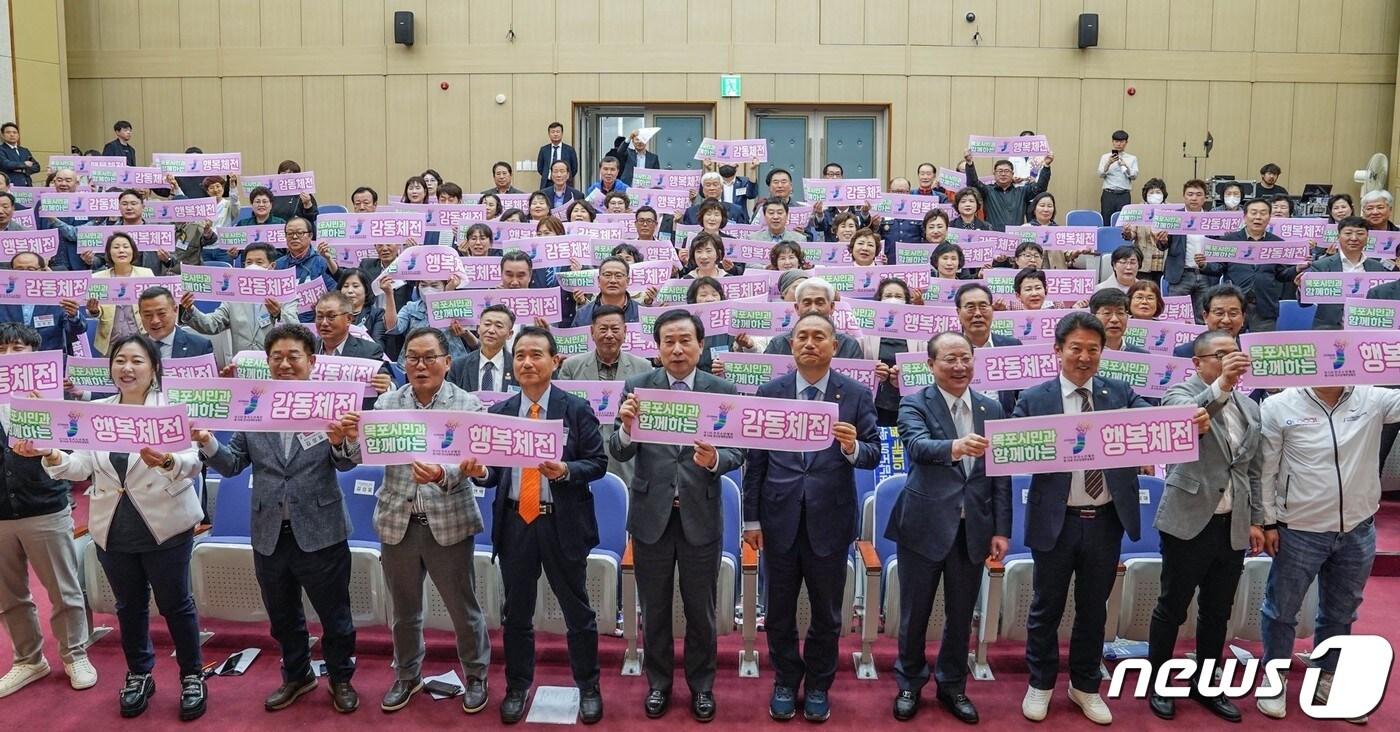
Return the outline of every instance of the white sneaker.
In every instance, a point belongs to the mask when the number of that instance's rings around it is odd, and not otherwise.
[[[1330,696],[1330,690],[1332,685],[1334,674],[1330,672],[1322,671],[1319,677],[1313,700],[1316,705],[1326,705]],[[1358,717],[1345,719],[1347,722],[1355,724],[1366,724],[1368,721],[1368,715],[1363,715]]]
[[[1022,713],[1027,720],[1039,722],[1046,718],[1048,711],[1048,706],[1052,696],[1053,690],[1042,690],[1029,686],[1022,703]]]
[[[1286,680],[1281,679],[1282,689],[1277,695],[1269,697],[1256,697],[1256,706],[1263,715],[1275,719],[1284,719],[1287,712],[1287,687]],[[1323,688],[1319,684],[1319,691]]]
[[[1068,692],[1070,700],[1081,709],[1086,718],[1097,724],[1108,725],[1112,723],[1113,719],[1111,712],[1099,694],[1083,692],[1071,687]]]
[[[39,664],[15,664],[0,680],[0,698],[8,696],[18,691],[24,687],[47,676],[50,672],[50,667],[46,660],[41,658]]]
[[[96,670],[86,656],[76,660],[71,664],[65,664],[65,672],[70,680],[71,687],[76,690],[88,689],[96,685],[98,679]]]

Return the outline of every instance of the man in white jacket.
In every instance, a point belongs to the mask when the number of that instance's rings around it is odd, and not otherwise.
[[[1334,636],[1350,634],[1377,549],[1374,522],[1381,491],[1377,461],[1382,425],[1400,421],[1400,391],[1369,386],[1289,388],[1264,400],[1262,407],[1263,458],[1262,479],[1266,551],[1274,558],[1267,584],[1261,615],[1265,661],[1290,658],[1293,652],[1296,618],[1310,584],[1316,579],[1319,587],[1319,606],[1314,645]],[[1318,703],[1326,703],[1338,657],[1334,652],[1313,660],[1323,671],[1315,696]],[[1287,693],[1257,699],[1260,712],[1275,719],[1285,717]]]

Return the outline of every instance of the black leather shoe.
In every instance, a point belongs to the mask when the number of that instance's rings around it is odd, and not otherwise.
[[[1165,720],[1170,720],[1174,718],[1175,708],[1173,698],[1165,697],[1158,694],[1155,691],[1149,694],[1149,705],[1153,714],[1159,718]]]
[[[1192,699],[1198,702],[1213,714],[1229,722],[1236,723],[1241,722],[1242,716],[1237,707],[1227,698],[1223,695],[1218,695],[1214,697],[1206,697],[1200,694],[1193,689],[1190,695]]]
[[[694,692],[692,702],[692,714],[696,721],[703,723],[708,723],[714,719],[716,712],[716,704],[713,692],[706,691],[704,692]]]
[[[181,694],[179,718],[183,721],[192,721],[202,717],[206,710],[207,698],[207,688],[204,680],[201,675],[194,674],[181,677]]]
[[[423,689],[423,683],[421,677],[417,678],[397,680],[386,693],[381,704],[381,709],[385,712],[393,712],[401,709],[408,705],[414,695]]]
[[[597,686],[580,690],[580,718],[584,725],[596,724],[603,718],[603,703],[600,690]]]
[[[945,693],[941,691],[937,693],[937,701],[960,721],[969,724],[978,724],[979,716],[975,707],[968,697],[962,691]]]
[[[465,684],[462,704],[464,712],[468,714],[474,714],[480,712],[486,707],[489,695],[486,680],[474,677],[468,677]]]
[[[914,718],[917,712],[919,699],[917,693],[911,690],[901,690],[897,695],[894,702],[893,713],[894,718],[899,721],[908,721]]]
[[[665,715],[669,706],[670,694],[657,689],[650,689],[645,701],[644,706],[645,713],[648,718],[653,719],[659,718]]]
[[[508,689],[500,707],[501,720],[503,724],[516,724],[524,717],[528,693],[528,689]]]
[[[276,711],[287,707],[297,699],[315,689],[318,682],[316,676],[311,676],[304,679],[286,681],[265,699],[265,710],[270,711]]]
[[[155,684],[151,673],[141,674],[128,672],[125,683],[119,694],[121,716],[125,718],[132,718],[140,715],[146,710],[150,698],[155,692]]]
[[[330,690],[334,709],[338,712],[345,714],[354,712],[358,707],[358,695],[350,682],[332,683]]]

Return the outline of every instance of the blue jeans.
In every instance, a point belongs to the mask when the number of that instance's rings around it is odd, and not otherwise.
[[[1296,619],[1304,598],[1314,578],[1319,582],[1319,601],[1314,638],[1315,646],[1332,636],[1350,634],[1374,560],[1376,544],[1373,516],[1347,532],[1309,532],[1279,526],[1279,550],[1274,559],[1267,582],[1261,614],[1261,634],[1263,638],[1265,661],[1291,657],[1295,638]],[[1335,671],[1337,653],[1331,653],[1314,661],[1326,671]]]

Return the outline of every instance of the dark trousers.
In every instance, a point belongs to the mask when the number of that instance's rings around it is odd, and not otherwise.
[[[804,509],[793,545],[785,551],[774,551],[766,546],[763,555],[767,578],[766,631],[770,655],[775,671],[775,685],[795,689],[805,680],[807,690],[829,690],[836,674],[842,609],[848,552],[837,552],[825,557],[815,554],[808,538]],[[803,647],[799,650],[796,618],[799,595],[804,583],[808,592],[811,620]]]
[[[202,673],[202,657],[199,634],[199,623],[190,585],[190,563],[193,541],[192,535],[184,541],[164,549],[141,553],[109,552],[99,548],[97,554],[114,594],[122,645],[129,673],[149,673],[154,669],[155,658],[149,630],[149,602],[152,595],[172,637],[181,676]]]
[[[271,634],[281,647],[283,677],[285,681],[312,678],[309,641],[301,595],[304,590],[321,621],[327,674],[333,684],[349,682],[355,672],[353,659],[356,633],[352,618],[349,593],[351,559],[348,543],[343,541],[313,552],[306,552],[298,547],[290,524],[284,523],[274,552],[269,557],[254,552],[254,569],[271,626]]]
[[[1186,619],[1190,603],[1199,588],[1196,636],[1196,660],[1199,665],[1208,659],[1220,660],[1236,590],[1242,571],[1244,552],[1231,547],[1231,513],[1213,516],[1199,534],[1189,539],[1181,539],[1162,532],[1162,563],[1159,598],[1152,614],[1149,633],[1149,659],[1155,670],[1172,658],[1180,626]]]
[[[697,545],[686,542],[679,511],[674,509],[658,542],[650,544],[633,539],[633,555],[644,630],[644,649],[643,664],[650,688],[670,693],[674,663],[674,645],[672,629],[672,608],[674,584],[677,573],[686,626],[684,653],[685,678],[692,693],[712,691],[716,671],[717,637],[716,619],[717,585],[722,537],[717,535],[710,543]]]
[[[1103,189],[1101,196],[1101,213],[1103,220],[1103,226],[1110,226],[1112,215],[1131,203],[1131,192],[1124,189],[1120,192],[1107,189]]]
[[[947,555],[941,560],[932,560],[913,550],[899,546],[897,568],[900,585],[899,656],[895,666],[898,688],[918,694],[930,677],[925,648],[928,624],[940,581],[944,584],[945,625],[933,674],[940,691],[953,694],[962,693],[965,689],[972,617],[980,589],[982,564],[968,557],[965,523],[960,523],[956,537]]]
[[[1034,594],[1028,618],[1026,655],[1030,674],[1030,686],[1042,690],[1053,690],[1059,670],[1058,630],[1068,596],[1070,581],[1074,581],[1076,606],[1070,643],[1069,673],[1072,686],[1082,692],[1097,693],[1100,683],[1100,669],[1108,600],[1115,579],[1123,531],[1113,503],[1098,507],[1095,518],[1082,518],[1076,510],[1068,512],[1054,549],[1047,551],[1033,551],[1034,571]]]
[[[543,571],[563,613],[567,629],[567,644],[572,673],[578,688],[589,689],[598,685],[600,675],[596,613],[591,607],[586,585],[587,558],[571,559],[563,556],[557,541],[553,515],[541,515],[528,526],[516,511],[506,511],[500,544],[497,548],[505,594],[503,643],[506,663],[506,676],[509,689],[528,689],[534,680],[535,652],[533,623],[539,575]]]

